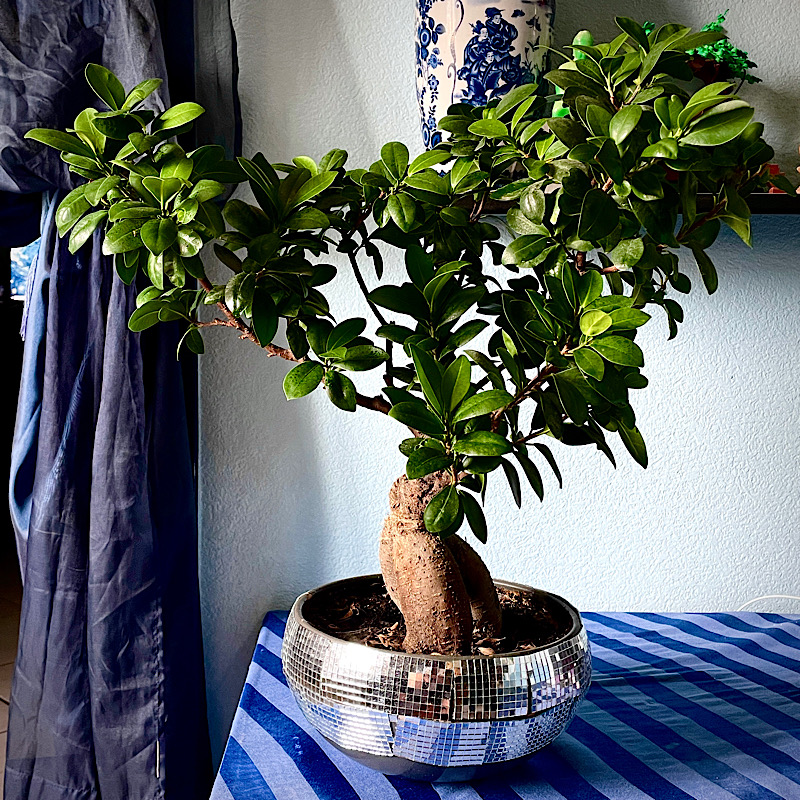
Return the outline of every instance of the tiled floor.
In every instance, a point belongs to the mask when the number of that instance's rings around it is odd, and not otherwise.
[[[21,585],[15,559],[2,557],[0,565],[0,797],[3,791],[3,774],[5,762],[8,712],[13,664],[16,654],[18,634],[19,615],[21,604]]]

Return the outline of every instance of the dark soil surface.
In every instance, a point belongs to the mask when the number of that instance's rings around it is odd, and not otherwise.
[[[388,650],[401,651],[406,629],[401,614],[390,598],[381,578],[368,580],[361,579],[338,585],[312,595],[304,604],[304,616],[313,627],[337,638]],[[489,655],[536,649],[554,642],[569,633],[572,623],[571,615],[559,604],[543,592],[524,593],[514,589],[497,587],[503,616],[503,636],[498,639],[473,637],[471,653],[461,655]]]

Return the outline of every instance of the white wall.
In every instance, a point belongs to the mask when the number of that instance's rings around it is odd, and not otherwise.
[[[616,472],[598,452],[554,446],[566,480],[563,492],[548,476],[543,506],[529,492],[519,513],[504,488],[489,503],[490,543],[481,551],[496,576],[538,585],[567,596],[582,609],[685,610],[731,609],[759,593],[800,591],[798,475],[795,456],[800,448],[800,381],[797,358],[800,335],[800,217],[757,218],[754,252],[725,234],[712,252],[720,272],[720,289],[712,299],[699,292],[684,303],[687,319],[676,342],[666,342],[666,323],[653,322],[643,336],[651,385],[633,400],[652,456],[649,470],[643,471],[621,452]],[[263,614],[270,608],[286,608],[299,592],[338,577],[377,571],[377,537],[386,509],[386,491],[404,463],[395,446],[404,433],[401,425],[363,409],[352,415],[337,411],[320,395],[287,404],[279,387],[287,367],[221,329],[209,335],[201,367],[202,594],[212,733],[217,754],[223,745]],[[263,150],[273,162],[305,153],[318,157],[333,145],[349,150],[352,166],[370,164],[383,142],[397,138],[420,150],[413,84],[413,0],[321,0],[291,3],[261,0],[233,0],[239,42],[245,154]],[[784,164],[791,164],[800,134],[800,14],[795,0],[764,2],[730,0],[729,30],[759,64],[764,84],[750,93]],[[588,24],[600,35],[612,34],[611,13],[701,25],[721,9],[718,0],[561,2],[556,16],[560,43]],[[330,297],[335,314],[364,314],[354,282],[345,276]],[[371,375],[358,383],[363,392],[375,388]],[[389,278],[401,269],[395,260],[388,265]]]

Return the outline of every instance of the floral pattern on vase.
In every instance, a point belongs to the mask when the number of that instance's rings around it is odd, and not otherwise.
[[[451,104],[463,102],[479,106],[501,96],[517,85],[538,81],[547,67],[547,50],[543,47],[551,44],[555,0],[500,0],[493,5],[473,0],[416,0],[416,54],[417,96],[423,141],[427,149],[436,146],[443,137],[436,125]]]

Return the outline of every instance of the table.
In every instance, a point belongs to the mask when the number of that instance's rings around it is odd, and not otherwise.
[[[332,747],[307,723],[294,701],[281,670],[280,649],[287,612],[271,612],[266,616],[210,800],[478,800],[800,800],[800,615],[745,613],[680,614],[632,613],[583,613],[592,648],[594,673],[592,686],[573,723],[556,742],[497,777],[456,784],[425,784],[382,775],[355,763]]]

